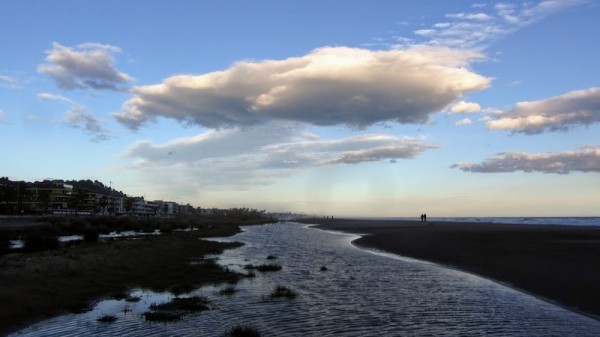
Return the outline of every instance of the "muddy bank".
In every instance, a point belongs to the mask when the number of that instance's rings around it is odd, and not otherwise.
[[[77,312],[87,310],[93,301],[103,298],[121,296],[132,288],[146,288],[159,291],[170,291],[176,293],[184,293],[204,284],[236,281],[241,275],[224,270],[213,261],[201,258],[209,254],[219,254],[222,250],[240,246],[235,243],[222,243],[200,240],[204,237],[225,236],[233,235],[239,231],[239,227],[232,224],[223,224],[216,226],[201,226],[198,231],[188,232],[175,232],[166,235],[92,243],[84,243],[52,250],[30,253],[14,253],[0,256],[0,335],[26,326],[36,321],[67,312]]]

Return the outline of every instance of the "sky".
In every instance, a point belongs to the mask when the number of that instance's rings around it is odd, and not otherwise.
[[[130,195],[207,207],[243,207],[321,215],[406,217],[427,213],[430,218],[438,216],[600,216],[600,53],[600,2],[589,0],[504,1],[500,2],[424,0],[388,1],[65,1],[3,0],[0,5],[0,173],[14,180],[73,179],[96,179]]]

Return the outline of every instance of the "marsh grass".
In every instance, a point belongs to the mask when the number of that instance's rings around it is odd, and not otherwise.
[[[147,322],[151,322],[155,323],[162,322],[172,322],[181,320],[183,315],[181,313],[167,312],[161,311],[157,312],[153,311],[150,311],[143,314],[142,315]]]
[[[281,265],[273,264],[269,264],[255,265],[249,264],[245,266],[244,265],[244,269],[249,270],[257,270],[261,272],[270,272],[279,271],[283,268],[282,267]]]
[[[26,252],[33,252],[56,249],[59,246],[57,236],[55,232],[47,229],[37,229],[26,234],[23,238],[24,245],[23,250]]]
[[[128,299],[129,296],[128,295],[126,292],[117,292],[112,295],[112,298],[116,300],[124,300]]]
[[[282,298],[293,299],[297,297],[298,296],[297,292],[290,288],[285,286],[277,285],[274,289],[270,295],[271,298]]]
[[[193,296],[195,297],[181,298],[175,298],[169,302],[158,304],[154,304],[150,306],[150,310],[142,315],[146,321],[153,322],[170,322],[180,320],[186,315],[191,313],[205,311],[211,309],[209,300],[202,296]]]
[[[257,270],[261,272],[268,272],[279,271],[283,268],[282,267],[281,265],[273,264],[264,264],[256,267]]]
[[[150,306],[150,310],[164,311],[187,312],[198,312],[203,311],[210,310],[210,301],[206,297],[200,296],[193,296],[195,297],[183,298],[175,298],[171,301],[166,303],[160,304],[154,304]]]
[[[141,297],[132,296],[128,296],[125,300],[127,302],[133,303],[137,303],[137,302],[141,301]]]
[[[231,296],[237,292],[237,290],[236,288],[232,286],[227,286],[229,287],[224,288],[219,291],[219,295],[230,296]]]
[[[99,322],[106,323],[111,323],[116,321],[117,319],[117,317],[113,315],[106,315],[106,314],[97,318],[98,323]]]
[[[255,328],[250,326],[245,326],[239,325],[233,327],[228,331],[227,335],[231,337],[260,337],[260,333],[259,333],[258,329]]]
[[[203,256],[218,254],[223,250],[241,246],[241,243],[228,243],[200,240],[203,236],[225,236],[234,234],[240,229],[234,225],[222,225],[191,232],[175,232],[169,235],[144,237],[137,240],[118,240],[62,247],[52,250],[41,250],[18,254],[0,255],[0,316],[3,322],[0,326],[0,336],[47,317],[65,312],[80,312],[89,309],[94,300],[108,297],[112,294],[123,294],[133,287],[158,291],[193,290],[203,285],[232,282],[244,275],[222,269],[215,261],[208,261],[198,264],[191,264],[190,259]],[[157,317],[152,314],[145,319],[152,321]]]

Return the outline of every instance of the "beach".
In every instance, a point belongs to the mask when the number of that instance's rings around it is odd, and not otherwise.
[[[352,243],[364,248],[374,249],[436,263],[486,277],[554,303],[594,317],[598,320],[600,312],[600,227],[592,227],[485,223],[383,220],[341,219],[312,218],[296,220],[303,223],[317,224],[319,228],[364,235]]]

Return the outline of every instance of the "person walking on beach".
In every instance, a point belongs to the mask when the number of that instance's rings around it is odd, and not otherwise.
[[[421,216],[421,222],[425,221],[424,220],[424,214],[421,214],[420,218]]]
[[[427,216],[424,212],[423,217],[423,221],[426,222],[427,220]]]

